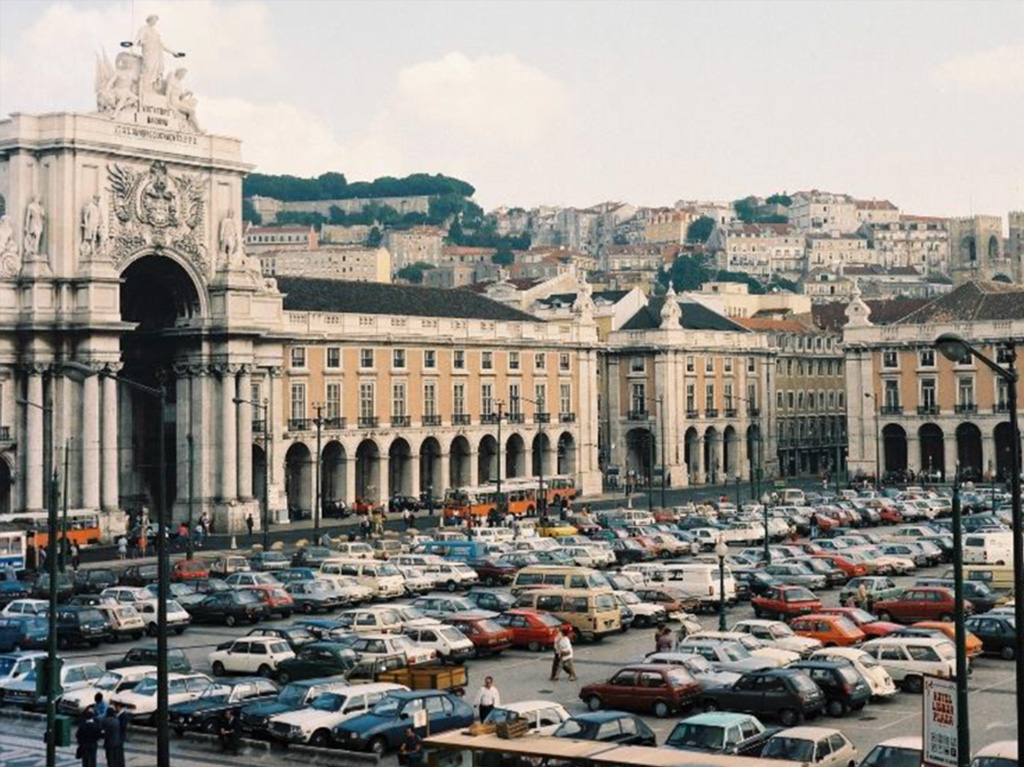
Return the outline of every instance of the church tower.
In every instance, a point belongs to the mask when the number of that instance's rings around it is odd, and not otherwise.
[[[958,284],[970,280],[998,280],[1016,282],[1021,281],[1020,260],[1011,256],[1004,247],[1001,218],[997,216],[979,215],[971,217],[950,219],[950,274]]]

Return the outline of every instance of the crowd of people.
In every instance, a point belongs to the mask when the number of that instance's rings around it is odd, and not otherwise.
[[[125,748],[129,727],[129,717],[127,709],[115,702],[107,704],[102,693],[97,693],[94,704],[87,707],[79,722],[76,734],[77,749],[75,754],[81,761],[83,767],[96,767],[99,747],[102,742],[107,767],[125,767]]]

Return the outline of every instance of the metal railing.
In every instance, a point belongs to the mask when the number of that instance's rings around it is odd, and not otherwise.
[[[714,418],[718,416],[718,408],[706,408],[705,413],[706,417],[710,418]]]
[[[534,414],[534,423],[541,424],[546,424],[550,423],[550,413],[544,412],[538,412]]]
[[[324,429],[336,430],[341,429],[345,429],[347,426],[347,419],[344,417],[336,417],[324,418],[322,424]]]
[[[407,415],[393,415],[390,420],[391,428],[400,428],[409,427],[411,424],[411,418]]]
[[[507,413],[507,419],[508,423],[513,424],[523,424],[525,421],[525,415],[521,412],[517,412],[515,413]]]
[[[650,414],[645,410],[630,410],[627,414],[627,420],[632,421],[642,421],[650,419]]]
[[[576,414],[573,412],[564,412],[559,414],[559,423],[575,423],[576,419]]]
[[[357,424],[359,428],[363,429],[372,428],[378,428],[379,424],[379,418],[376,416],[359,416]]]
[[[940,413],[940,409],[938,405],[919,405],[917,408],[917,413],[920,415],[936,415]]]
[[[471,418],[469,414],[461,413],[463,414],[453,414],[452,419],[453,425],[459,426],[470,425],[471,421]]]
[[[977,405],[974,403],[962,403],[960,404],[956,404],[954,409],[956,413],[977,413]]]
[[[288,431],[306,431],[311,429],[311,419],[307,418],[292,418],[288,420]]]
[[[902,414],[904,408],[900,405],[894,404],[881,405],[880,411],[882,415],[897,415]]]
[[[442,416],[434,414],[436,415],[426,415],[422,416],[421,422],[423,426],[441,426],[442,422],[441,417]]]

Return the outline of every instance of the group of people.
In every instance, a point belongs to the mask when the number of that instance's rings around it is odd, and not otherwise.
[[[104,699],[103,694],[98,692],[95,697],[94,704],[87,707],[79,722],[76,734],[77,749],[75,754],[81,761],[83,767],[96,767],[99,747],[101,740],[103,745],[107,767],[125,767],[125,756],[124,749],[128,734],[129,722],[128,710],[115,701],[108,704]]]

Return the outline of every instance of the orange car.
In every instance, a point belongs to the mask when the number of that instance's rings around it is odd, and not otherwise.
[[[178,582],[184,582],[209,578],[210,574],[208,565],[204,560],[182,560],[175,563],[171,575],[172,580]]]
[[[931,621],[923,621],[912,624],[909,628],[920,629],[927,629],[940,631],[950,639],[950,641],[955,643],[955,625],[953,622]],[[967,656],[971,658],[977,657],[981,655],[983,651],[983,643],[978,637],[969,631],[966,631],[966,639],[965,644]]]
[[[257,594],[263,602],[267,614],[277,614],[284,619],[289,618],[294,611],[294,602],[290,594],[281,585],[251,585],[242,587]]]
[[[789,624],[793,631],[801,636],[820,640],[824,646],[848,647],[856,645],[865,640],[866,636],[851,620],[842,615],[819,613],[814,613],[796,618]]]

